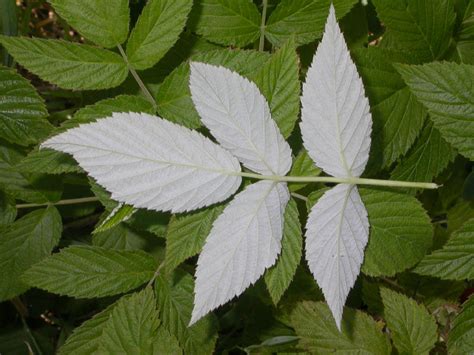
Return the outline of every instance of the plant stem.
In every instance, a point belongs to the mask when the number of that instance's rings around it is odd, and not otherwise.
[[[61,200],[56,202],[52,202],[37,204],[33,203],[25,204],[20,204],[16,205],[17,210],[18,209],[27,208],[38,207],[54,205],[65,205],[78,204],[91,202],[95,202],[99,200],[97,197],[84,197],[86,198],[69,199]]]
[[[148,287],[152,286],[156,278],[158,277],[159,273],[164,265],[165,264],[164,260],[158,267],[155,272],[153,276],[147,284],[146,287]]]
[[[295,198],[299,199],[305,202],[308,202],[308,198],[306,196],[293,192],[292,191],[291,196],[293,196]]]
[[[136,71],[133,67],[129,62],[128,58],[123,48],[119,43],[117,46],[119,50],[119,51],[127,65],[130,72],[139,86],[141,90],[150,103],[152,104],[155,110],[156,110],[157,104],[153,96],[148,89],[145,84],[141,79]]]
[[[436,189],[440,186],[434,183],[398,181],[392,180],[385,180],[362,178],[349,177],[345,178],[314,176],[316,177],[298,176],[289,176],[267,175],[262,175],[244,172],[239,172],[234,175],[245,177],[262,180],[267,180],[281,182],[287,182],[310,183],[314,182],[337,183],[341,183],[359,185],[371,185],[375,186],[398,187],[432,189]]]
[[[262,15],[260,29],[259,49],[260,52],[264,51],[265,33],[266,16],[268,3],[268,0],[262,0]]]

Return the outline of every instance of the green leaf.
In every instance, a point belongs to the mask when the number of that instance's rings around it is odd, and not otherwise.
[[[300,151],[294,160],[292,167],[289,174],[291,176],[317,176],[321,174],[321,169],[318,168],[310,157],[305,149],[301,149]],[[301,189],[307,185],[307,183],[293,183],[289,185],[289,190],[293,192]]]
[[[0,235],[0,268],[2,271],[0,274],[0,301],[7,300],[12,298],[24,292],[29,288],[19,277],[31,266],[39,262],[50,254],[52,250],[58,243],[61,236],[62,227],[61,218],[55,207],[51,207],[34,211],[22,217],[14,223],[3,228]]]
[[[0,66],[0,137],[12,143],[23,145],[28,145],[33,144],[47,137],[53,127],[49,123],[45,118],[47,115],[47,111],[42,99],[28,81],[10,69]]]
[[[357,1],[353,0],[282,0],[270,15],[266,24],[265,35],[268,40],[274,45],[278,47],[293,37],[297,46],[309,43],[321,37],[329,10],[329,6],[332,2],[335,6],[337,18],[340,19],[352,8]]]
[[[171,121],[185,126],[189,128],[197,128],[201,126],[200,118],[191,99],[191,95],[189,87],[189,80],[190,70],[189,63],[184,63],[174,70],[163,82],[159,88],[156,98],[158,105],[157,110],[160,116]],[[210,52],[200,53],[192,57],[192,60],[211,64],[224,66],[241,74],[248,77],[253,77],[261,68],[264,63],[271,57],[266,53],[247,50],[219,50]]]
[[[366,274],[372,276],[391,276],[413,266],[422,259],[431,245],[433,232],[429,218],[419,201],[415,198],[400,192],[394,192],[374,189],[360,188],[360,195],[367,209],[370,225],[370,232],[369,241],[365,253],[365,259],[361,270]]]
[[[417,101],[391,63],[392,54],[377,48],[355,50],[353,55],[364,84],[372,108],[373,124],[373,139],[369,167],[374,164],[383,167],[388,167],[408,151],[415,141],[423,126],[426,116],[426,112],[422,105]]]
[[[295,274],[301,259],[303,243],[301,225],[299,219],[299,215],[297,205],[295,201],[291,198],[285,210],[282,243],[282,251],[275,265],[267,270],[265,274],[265,283],[275,306],[279,301],[289,286]]]
[[[127,39],[130,17],[129,5],[127,0],[83,0],[79,1],[73,0],[49,0],[56,12],[81,34],[86,38],[101,46],[108,48],[114,47],[122,43]]]
[[[124,296],[74,330],[73,333],[59,350],[59,355],[84,355],[102,353],[107,349],[115,353],[127,353],[125,348],[136,342],[140,342],[150,353],[179,354],[181,353],[177,340],[167,332],[163,326],[159,326],[157,330],[150,333],[150,327],[159,324],[154,296],[149,287],[142,292]],[[111,343],[111,338],[124,331],[129,332],[120,338],[127,339],[126,344],[122,341]],[[149,347],[147,343],[152,342],[153,352]],[[138,353],[144,353],[144,349]],[[135,313],[130,314],[134,309]],[[116,350],[116,346],[121,347]]]
[[[111,315],[113,310],[118,303],[114,303],[102,311],[83,323],[78,327],[74,329],[73,333],[68,337],[64,345],[59,350],[59,355],[84,355],[95,354],[97,353],[102,342],[102,336],[104,328]],[[129,296],[125,296],[120,300],[122,300]]]
[[[100,247],[82,246],[73,246],[64,249],[30,268],[24,275],[24,279],[28,284],[57,294],[70,296],[78,298],[91,298],[108,296],[126,292],[134,289],[151,279],[157,266],[156,262],[150,255],[140,251],[116,250],[108,250]]]
[[[225,207],[222,205],[217,205],[195,212],[179,215],[174,215],[171,219],[167,230],[166,239],[166,256],[165,258],[167,270],[170,271],[174,269],[187,259],[199,253],[204,245],[206,239],[210,232],[213,223],[222,212]]]
[[[341,325],[342,331],[338,330],[330,311],[325,303],[304,301],[298,304],[292,314],[291,320],[297,334],[300,338],[300,344],[307,352],[321,354],[328,353],[349,354],[347,353],[359,354],[372,354],[377,355],[390,354],[391,352],[389,341],[377,326],[374,320],[362,312],[347,308],[344,309],[344,314]]]
[[[110,354],[152,354],[156,340],[158,327],[160,322],[156,308],[156,303],[153,291],[149,286],[143,290],[133,294],[129,297],[125,297],[119,300],[112,310],[109,318],[104,327],[99,351]]]
[[[50,149],[44,149],[32,152],[18,163],[15,167],[18,171],[28,173],[59,174],[68,173],[80,173],[84,171],[79,167],[77,163],[70,155]]]
[[[298,118],[300,101],[300,88],[298,68],[299,66],[298,58],[295,50],[294,43],[290,40],[267,61],[255,77],[254,81],[267,100],[271,111],[272,117],[276,122],[282,134],[285,138],[289,137],[293,129]]]
[[[190,327],[188,327],[193,306],[193,296],[194,282],[193,277],[185,272],[177,270],[172,275],[160,275],[155,282],[155,291],[158,304],[159,316],[165,328],[178,339],[184,354],[213,354],[217,336],[217,323],[214,315],[210,314],[205,317]]]
[[[391,179],[395,180],[412,181],[430,181],[445,169],[451,161],[453,161],[456,155],[455,151],[441,136],[438,130],[429,122],[425,126],[420,136],[408,154],[396,167],[391,174]]]
[[[224,45],[243,47],[257,40],[260,34],[260,28],[261,16],[255,4],[250,0],[197,0],[191,16],[192,20],[192,28],[199,34],[210,41]]]
[[[455,19],[454,6],[452,0],[401,0],[397,1],[389,0],[375,0],[373,1],[380,19],[386,27],[382,42],[384,46],[394,50],[406,53],[413,60],[419,62],[425,62],[440,59],[448,48],[453,30]]]
[[[154,110],[152,104],[148,101],[140,96],[128,95],[120,95],[113,98],[110,98],[99,101],[92,105],[85,106],[77,111],[72,118],[64,122],[59,129],[58,132],[62,132],[68,129],[77,127],[81,124],[85,124],[97,121],[97,119],[111,116],[115,112],[143,112],[153,114]]]
[[[136,69],[141,70],[149,68],[158,62],[173,45],[178,39],[179,35],[182,31],[186,22],[188,14],[191,9],[192,4],[192,0],[149,0],[145,6],[129,38],[126,51],[130,64]]]
[[[0,228],[5,225],[12,223],[15,219],[17,215],[17,210],[15,204],[15,200],[9,195],[3,191],[0,190]]]
[[[110,213],[106,212],[105,218],[102,219],[94,229],[93,234],[100,233],[107,231],[119,225],[121,222],[126,221],[137,211],[133,206],[122,203],[119,203]]]
[[[447,280],[455,280],[474,279],[474,219],[470,219],[459,229],[452,235],[445,246],[441,249],[435,251],[431,254],[426,256],[417,266],[414,271],[418,274],[432,276]]]
[[[17,170],[16,166],[24,157],[23,153],[14,147],[7,144],[1,145],[0,141],[0,188],[4,190],[15,198],[33,203],[42,203],[50,201],[56,201],[60,198],[62,191],[62,186],[61,181],[56,178],[50,177],[44,175],[24,173]]]
[[[121,223],[105,231],[94,233],[92,241],[93,245],[108,249],[125,250],[145,250],[150,243],[157,239],[154,235],[143,232],[139,232],[122,223]]]
[[[0,36],[0,42],[14,58],[17,62],[42,79],[65,89],[87,90],[96,89],[105,89],[118,86],[125,80],[128,74],[127,65],[119,55],[107,50],[91,46],[67,42],[60,40],[47,40],[35,38]]]
[[[437,325],[435,320],[422,305],[417,304],[415,301],[403,295],[385,288],[381,288],[381,294],[384,306],[384,313],[387,325],[391,333],[394,344],[400,354],[429,354],[429,352],[434,346],[437,340]]]
[[[462,310],[454,320],[453,325],[448,338],[448,347],[449,353],[454,355],[471,353],[474,348],[474,329],[473,325],[474,321],[474,297],[472,297],[464,303]]]
[[[445,63],[432,63],[419,66],[398,65],[397,68],[415,96],[428,110],[432,121],[443,137],[447,141],[463,155],[474,161],[474,119],[474,66],[443,62]]]
[[[455,50],[454,57],[459,59],[460,63],[470,64],[474,64],[474,2],[467,0],[462,1],[458,1],[455,3],[460,23],[456,32],[455,37],[456,43],[454,48]]]

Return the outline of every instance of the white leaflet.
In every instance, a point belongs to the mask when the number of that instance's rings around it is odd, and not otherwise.
[[[133,113],[116,113],[111,117],[107,118],[69,130],[46,141],[42,146],[72,154],[79,164],[101,185],[111,192],[114,199],[134,206],[157,210],[170,210],[174,212],[188,211],[209,205],[224,200],[237,190],[241,182],[241,177],[232,175],[241,171],[238,161],[228,152],[199,133],[152,115]]]
[[[238,74],[222,67],[218,67],[202,63],[194,62],[191,65],[190,88],[194,104],[203,122],[222,146],[232,152],[247,168],[264,175],[284,175],[289,171],[292,162],[290,147],[284,139],[271,115],[268,104],[256,85]]]
[[[306,229],[306,257],[310,269],[322,290],[335,319],[339,330],[344,306],[348,293],[353,286],[359,273],[364,254],[364,249],[368,241],[369,225],[367,212],[355,185],[339,184],[328,191],[320,198],[309,214]]]
[[[364,170],[369,156],[370,138],[372,123],[368,101],[365,95],[362,81],[351,58],[343,36],[336,21],[335,11],[332,4],[325,28],[325,32],[307,74],[306,81],[303,85],[302,106],[302,120],[300,125],[304,144],[309,154],[319,167],[329,174],[338,177],[360,176]]]
[[[283,214],[289,198],[289,192],[285,183],[279,183],[268,181],[260,181],[249,186],[235,197],[216,220],[199,258],[197,267],[194,306],[190,326],[209,312],[240,294],[249,286],[257,281],[267,268],[274,264],[281,249],[281,243],[283,223]]]

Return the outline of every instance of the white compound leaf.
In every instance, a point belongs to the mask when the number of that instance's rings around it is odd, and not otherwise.
[[[322,41],[319,45],[307,74],[306,81],[303,85],[302,104],[302,120],[300,124],[304,145],[317,166],[323,169],[326,173],[338,177],[359,177],[364,171],[369,155],[372,121],[368,101],[365,95],[363,83],[351,58],[343,36],[336,21],[334,7],[331,5]]]
[[[369,227],[367,212],[355,185],[339,184],[328,191],[321,197],[312,209],[308,217],[306,228],[306,258],[310,269],[323,293],[339,329],[341,324],[343,309],[346,299],[359,274],[364,255],[364,249],[368,241]]]
[[[255,84],[237,73],[225,68],[197,62],[191,62],[190,88],[193,102],[200,116],[203,123],[222,146],[231,152],[249,169],[264,175],[285,175],[291,167],[291,149],[283,137],[271,115],[268,103]]]
[[[260,181],[249,186],[237,195],[224,210],[214,223],[203,250],[200,255],[196,272],[195,299],[190,326],[209,312],[239,295],[249,286],[255,283],[268,267],[272,266],[275,262],[281,249],[281,245],[283,222],[283,214],[289,199],[289,192],[285,183],[279,183],[268,181]]]
[[[194,210],[224,200],[236,191],[241,182],[241,176],[234,176],[241,171],[239,162],[228,152],[201,134],[157,117],[141,113],[114,113],[112,117],[99,120],[94,123],[79,126],[49,139],[42,146],[71,154],[85,171],[112,194],[112,199],[129,204],[135,207],[166,211],[179,212]]]

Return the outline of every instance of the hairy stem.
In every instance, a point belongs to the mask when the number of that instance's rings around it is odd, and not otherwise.
[[[398,181],[392,180],[385,180],[362,178],[349,177],[345,178],[313,176],[315,177],[301,176],[289,176],[265,175],[243,172],[239,172],[234,175],[255,179],[282,182],[310,183],[314,182],[333,183],[341,183],[359,185],[371,185],[375,186],[398,187],[432,189],[436,189],[440,186],[434,183]]]
[[[151,287],[156,279],[159,275],[160,272],[162,268],[165,264],[164,260],[157,268],[153,276],[149,281],[146,286],[147,287]]]
[[[119,43],[117,46],[119,50],[119,51],[127,65],[130,72],[139,86],[144,95],[153,106],[156,110],[157,104],[153,96],[148,89],[145,84],[141,79],[136,71],[133,67],[129,62],[128,58],[123,48]]]
[[[259,49],[259,51],[264,51],[265,33],[266,16],[268,3],[268,0],[262,0],[262,13],[260,29]]]
[[[95,202],[99,200],[97,197],[84,197],[86,198],[68,199],[62,200],[55,202],[42,203],[38,204],[33,203],[25,204],[17,204],[16,207],[18,209],[27,208],[38,207],[54,205],[66,205],[79,204],[84,203]]]

